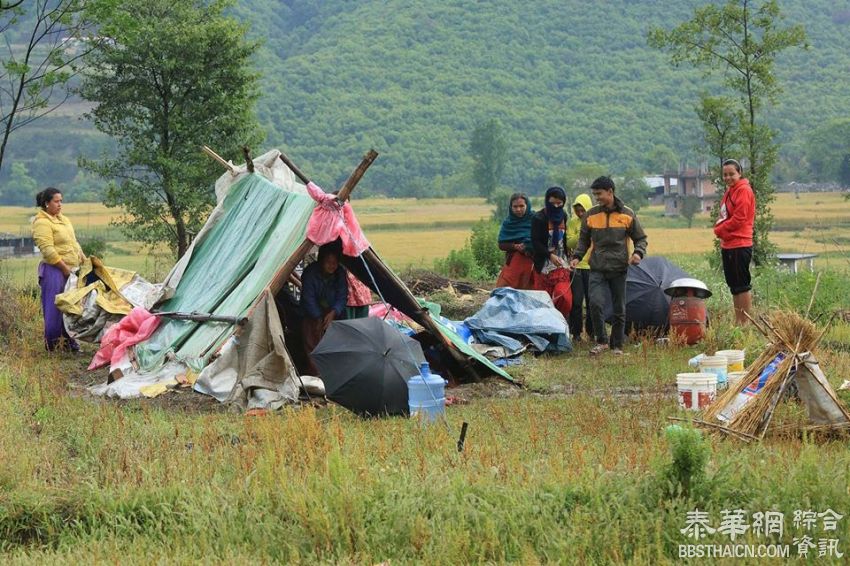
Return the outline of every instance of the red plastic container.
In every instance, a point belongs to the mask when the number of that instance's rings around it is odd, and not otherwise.
[[[707,314],[705,303],[702,298],[690,296],[683,297],[676,297],[671,300],[669,312],[669,320],[671,329],[677,334],[681,336],[687,344],[692,345],[697,343],[705,337]]]

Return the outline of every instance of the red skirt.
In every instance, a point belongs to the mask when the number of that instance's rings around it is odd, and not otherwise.
[[[537,290],[546,291],[552,299],[555,306],[567,320],[572,308],[571,273],[567,268],[558,268],[546,274],[535,272],[535,281]]]
[[[530,290],[535,289],[534,278],[533,259],[524,254],[516,252],[511,252],[500,272],[496,282],[496,287],[509,287],[522,290]]]

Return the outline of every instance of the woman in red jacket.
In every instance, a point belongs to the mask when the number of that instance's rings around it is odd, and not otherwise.
[[[714,227],[714,233],[720,239],[722,260],[725,278],[732,295],[736,324],[743,325],[748,322],[747,314],[751,313],[752,305],[750,266],[753,248],[753,227],[755,215],[755,201],[753,191],[748,180],[742,177],[742,169],[740,163],[733,159],[723,161],[722,176],[726,188],[720,204],[719,216]]]

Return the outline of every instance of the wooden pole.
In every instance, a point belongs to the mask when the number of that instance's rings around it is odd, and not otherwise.
[[[378,154],[374,149],[370,149],[364,156],[360,163],[338,192],[337,198],[340,202],[344,202],[349,199],[351,193],[366,171],[373,162],[377,158]]]
[[[206,145],[202,145],[201,148],[203,152],[226,168],[232,175],[236,174],[235,168],[232,164],[225,160],[218,154]]]
[[[281,267],[280,267],[267,287],[273,296],[277,295],[289,279],[295,268],[303,259],[312,248],[314,244],[308,240],[305,239]]]
[[[310,181],[306,176],[291,160],[287,155],[281,152],[279,157],[283,162],[306,186]]]
[[[444,336],[437,325],[424,307],[418,307],[418,318],[413,319],[420,324],[438,339],[462,369],[470,374],[474,381],[481,381],[481,376],[470,362],[451,342],[448,338]],[[371,247],[362,253],[370,264],[382,273],[384,277],[396,283],[406,297],[407,301],[413,305],[418,305],[418,302],[407,287],[398,277],[380,258]]]
[[[308,240],[306,238],[281,267],[274,276],[267,288],[274,297],[283,287],[289,279],[295,268],[312,248],[314,244]],[[345,185],[348,189],[348,194],[351,193],[365,172],[377,156],[377,152],[372,151],[366,156],[368,157],[371,153],[375,154],[367,162],[366,157],[351,175]],[[280,158],[293,172],[300,179],[306,183],[309,181],[299,169],[281,152]]]
[[[243,146],[242,149],[246,162],[246,166],[249,173],[255,173],[255,168],[251,157],[250,150],[247,146]]]
[[[771,339],[770,333],[761,326],[750,314],[745,311],[743,311],[744,314],[750,321],[766,338]]]

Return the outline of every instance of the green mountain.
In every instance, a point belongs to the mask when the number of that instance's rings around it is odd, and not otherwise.
[[[306,171],[327,187],[340,185],[370,146],[381,154],[362,182],[361,194],[412,195],[473,193],[467,146],[475,124],[495,116],[504,124],[510,146],[504,185],[540,193],[554,170],[583,162],[600,162],[616,173],[635,168],[651,172],[650,154],[657,148],[669,148],[684,159],[697,160],[700,128],[693,109],[700,91],[717,91],[717,81],[687,67],[673,68],[664,54],[647,47],[646,33],[652,26],[672,26],[688,18],[699,1],[662,2],[643,0],[592,3],[575,0],[486,1],[334,0],[242,0],[234,9],[236,16],[250,23],[253,36],[264,40],[257,64],[264,77],[259,114],[268,131],[267,146],[280,146]],[[833,118],[850,116],[847,69],[850,64],[850,11],[827,0],[788,0],[780,3],[788,22],[805,25],[811,48],[782,54],[777,73],[785,91],[769,116],[783,145],[780,177],[807,179],[802,156],[807,133]],[[25,160],[55,121],[48,121],[17,138],[13,150]],[[77,140],[89,136],[83,123],[75,125]],[[55,120],[60,133],[65,131],[64,118]]]

